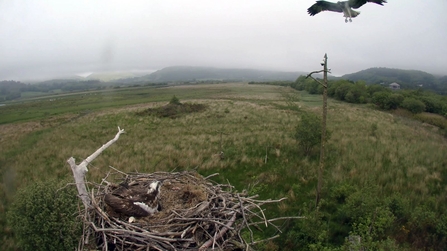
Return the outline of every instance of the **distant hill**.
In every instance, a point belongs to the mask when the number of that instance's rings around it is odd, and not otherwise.
[[[302,74],[307,74],[303,72],[289,72],[271,71],[247,69],[227,69],[207,67],[174,66],[172,67],[167,67],[140,78],[142,80],[153,82],[182,82],[201,81],[210,80],[233,81],[275,81],[273,80],[282,81],[294,81]]]
[[[71,77],[60,78],[47,80],[38,82],[37,84],[45,84],[49,85],[56,84],[76,83],[82,81],[87,80],[87,79],[80,76],[69,76]]]
[[[150,74],[125,72],[95,73],[87,77],[74,76],[61,79],[54,79],[41,82],[34,84],[26,84],[14,81],[0,81],[0,102],[12,100],[20,98],[23,92],[44,93],[49,93],[54,91],[63,92],[89,90],[106,88],[111,86],[142,85],[179,82],[222,81],[271,82],[272,81],[295,81],[299,76],[308,74],[310,72],[290,72],[272,71],[248,69],[229,69],[206,67],[174,66],[165,68],[156,71]],[[346,74],[341,77],[328,76],[329,79],[345,79],[353,81],[357,81],[362,80],[369,84],[389,84],[396,81],[403,88],[422,88],[431,90],[441,94],[447,94],[447,76],[435,76],[426,72],[415,70],[406,70],[377,67],[364,70],[354,73]],[[318,78],[322,78],[323,74],[315,74],[314,77]]]
[[[378,84],[382,83],[389,84],[393,82],[397,82],[399,84],[404,88],[416,88],[420,87],[437,91],[447,88],[442,84],[447,82],[446,79],[447,77],[438,78],[433,75],[423,71],[415,70],[406,70],[398,69],[384,68],[378,67],[380,68],[371,68],[354,73],[348,74],[343,75],[342,78],[354,81],[362,80],[372,84]]]
[[[86,79],[91,80],[99,80],[105,82],[107,82],[122,79],[128,79],[137,78],[142,76],[147,75],[148,72],[144,73],[140,72],[101,72],[97,73],[93,73],[86,77]]]
[[[21,90],[27,86],[27,85],[18,81],[14,81],[10,80],[12,81],[0,81],[0,102],[11,100],[15,99],[20,97]]]
[[[13,91],[19,91],[21,88],[26,87],[26,84],[22,83],[19,81],[6,80],[4,81],[0,81],[0,92]]]
[[[440,77],[438,80],[440,86],[445,86],[443,87],[447,88],[447,76],[442,76],[444,77]]]

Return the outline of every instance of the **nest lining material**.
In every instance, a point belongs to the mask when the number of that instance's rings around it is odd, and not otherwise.
[[[280,232],[278,227],[272,223],[277,220],[289,219],[294,217],[285,217],[267,220],[263,212],[262,205],[269,203],[277,203],[285,199],[275,200],[255,200],[256,196],[249,197],[246,193],[232,193],[232,185],[213,184],[208,178],[219,174],[211,175],[205,178],[192,171],[171,173],[167,172],[158,172],[150,174],[143,174],[139,173],[127,174],[118,171],[108,174],[101,184],[96,184],[91,193],[91,207],[87,210],[84,218],[87,228],[81,241],[82,246],[88,243],[90,232],[93,230],[98,249],[107,250],[205,250],[213,248],[220,250],[236,250],[247,249],[252,245],[265,240],[257,241],[253,241],[253,233],[250,226],[260,225],[273,226]],[[144,186],[155,180],[163,181],[160,195],[161,211],[147,217],[138,218],[133,222],[129,223],[129,217],[116,213],[104,203],[104,195],[116,189],[118,185],[109,182],[105,179],[115,174],[120,175],[122,181]],[[246,228],[250,231],[250,237],[249,243],[241,237],[241,231]],[[278,237],[277,235],[266,240]]]

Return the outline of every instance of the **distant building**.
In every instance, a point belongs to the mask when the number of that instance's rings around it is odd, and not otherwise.
[[[390,84],[389,87],[390,89],[395,90],[399,90],[400,89],[400,85],[394,82]]]

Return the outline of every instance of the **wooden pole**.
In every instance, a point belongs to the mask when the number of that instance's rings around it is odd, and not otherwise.
[[[321,192],[323,180],[322,175],[323,177],[323,172],[325,164],[325,153],[326,131],[327,108],[327,89],[328,85],[327,80],[327,75],[328,71],[327,64],[327,54],[325,54],[322,64],[324,70],[316,71],[312,72],[308,74],[306,78],[311,78],[323,86],[323,113],[322,124],[321,139],[320,156],[320,160],[318,170],[317,192],[316,197],[316,207],[317,207],[321,198]],[[322,83],[318,80],[312,77],[312,74],[317,73],[321,73],[319,72],[323,72],[324,76],[324,82]]]
[[[327,79],[327,71],[328,73],[327,64],[327,54],[325,54],[324,59],[324,73],[323,94],[323,107],[322,128],[321,137],[320,158],[318,172],[317,197],[316,195],[316,205],[317,207],[321,198],[321,192],[323,180],[322,175],[323,177],[323,172],[325,164],[325,152],[326,134],[326,130],[327,108],[327,86],[328,88]]]

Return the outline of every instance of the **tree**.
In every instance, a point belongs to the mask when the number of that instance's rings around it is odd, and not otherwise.
[[[402,101],[404,100],[404,96],[400,94],[394,93],[390,95],[389,94],[388,105],[389,109],[396,109],[400,106],[401,106]]]
[[[304,113],[301,117],[301,119],[296,127],[295,138],[298,142],[298,144],[303,152],[307,155],[309,155],[313,148],[321,143],[321,132],[322,127],[320,118],[316,115],[312,113]]]
[[[78,211],[78,200],[75,189],[71,186],[67,187],[63,187],[67,182],[46,181],[32,184],[19,191],[7,215],[8,223],[12,228],[16,237],[17,243],[23,250],[73,250],[77,248],[79,239],[82,233],[82,224],[76,217],[74,213]]]
[[[345,100],[345,97],[346,95],[349,91],[352,84],[348,82],[343,82],[343,83],[339,85],[335,91],[335,98],[339,100]]]
[[[330,81],[328,84],[328,88],[327,93],[329,97],[335,97],[335,95],[336,89],[343,83],[340,81]]]
[[[443,115],[443,103],[439,100],[435,94],[432,94],[427,92],[427,94],[419,99],[425,104],[425,108],[426,112],[439,114],[442,115]]]
[[[374,93],[383,91],[388,92],[389,92],[391,91],[382,85],[376,84],[371,85],[367,86],[367,91],[371,97]]]
[[[414,98],[408,97],[409,98],[405,98],[402,102],[402,104],[401,106],[405,109],[406,109],[415,114],[418,113],[424,112],[425,110],[425,104],[421,101]]]
[[[307,84],[306,88],[306,92],[307,90],[309,94],[322,94],[323,90],[323,89],[321,85],[319,85],[319,83],[312,81],[312,82]]]
[[[390,93],[385,91],[378,91],[380,92],[375,92],[372,96],[372,100],[374,104],[381,108],[386,110],[390,109],[389,105]]]
[[[352,85],[352,86],[350,90],[354,98],[352,103],[366,103],[369,96],[366,85],[363,81],[359,81]]]

